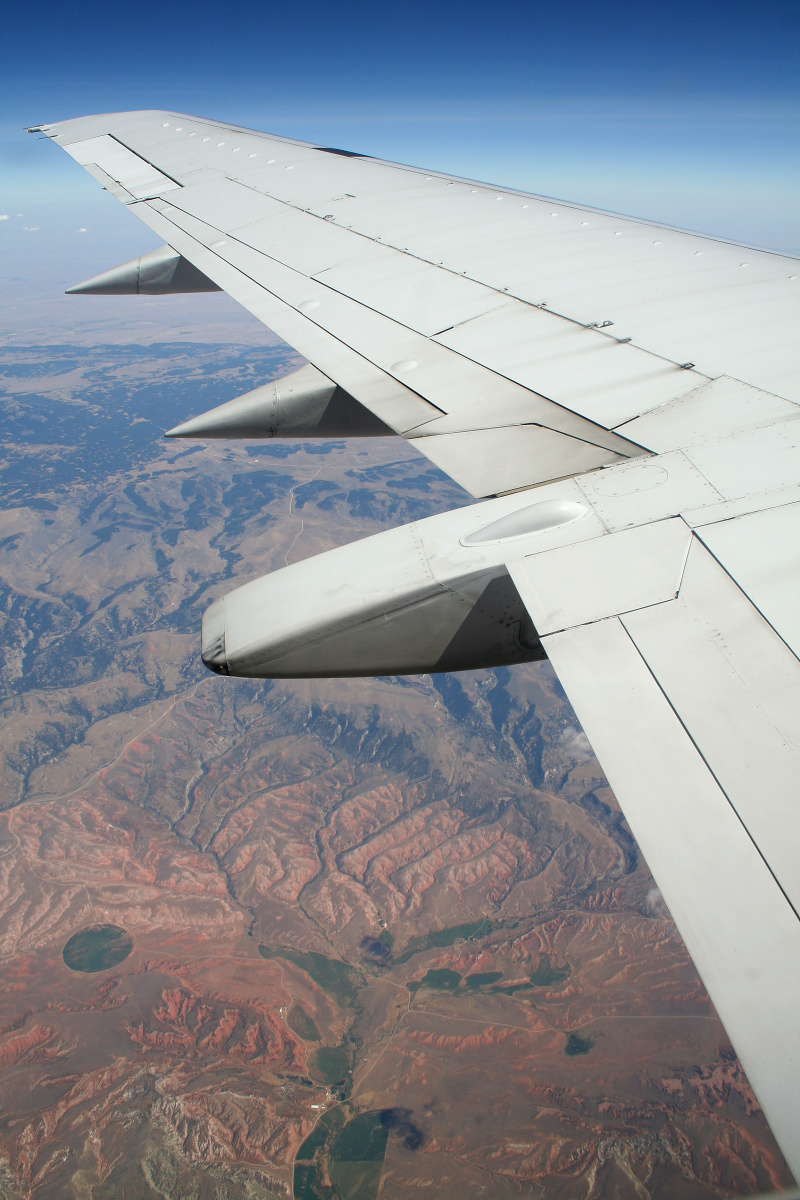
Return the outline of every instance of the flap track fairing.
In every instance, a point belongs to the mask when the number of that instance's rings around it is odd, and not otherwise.
[[[171,438],[238,439],[285,437],[326,438],[394,435],[394,431],[340,387],[310,364],[292,373],[214,408],[167,431],[166,436]]]
[[[157,295],[208,292],[222,290],[190,262],[166,244],[157,249],[102,273],[68,289],[66,294],[101,295]]]

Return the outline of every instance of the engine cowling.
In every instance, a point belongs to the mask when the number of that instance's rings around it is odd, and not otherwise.
[[[268,678],[366,676],[448,671],[507,665],[544,658],[544,651],[526,609],[503,562],[501,547],[460,548],[457,560],[443,573],[426,547],[426,538],[454,513],[437,518],[387,531],[296,563],[237,588],[211,605],[202,616],[202,658],[207,667],[218,674]]]

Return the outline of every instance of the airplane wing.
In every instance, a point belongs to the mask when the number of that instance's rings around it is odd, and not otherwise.
[[[800,429],[797,260],[590,209],[173,113],[147,112],[98,116],[40,127],[163,239],[165,247],[70,290],[88,293],[224,290],[304,355],[312,365],[171,430],[171,436],[316,436],[394,432],[406,439],[482,502],[339,548],[241,586],[210,606],[203,618],[203,659],[217,673],[267,676],[360,675],[459,669],[549,657],[597,753],[796,1177],[800,1178]]]

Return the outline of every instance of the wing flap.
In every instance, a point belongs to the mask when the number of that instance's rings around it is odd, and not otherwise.
[[[610,532],[615,532],[636,525],[643,525],[683,513],[689,508],[720,505],[724,497],[682,452],[635,460],[621,465],[611,473],[604,472],[580,479],[579,486]]]
[[[725,376],[719,377],[616,428],[619,433],[659,452],[690,446],[710,438],[714,439],[798,415],[796,404]]]
[[[591,541],[568,545],[507,564],[540,636],[672,600],[678,593],[692,536],[690,530],[679,517],[597,538]]]
[[[368,307],[385,314],[398,323],[430,337],[504,305],[504,298],[493,290],[387,247],[378,246],[369,254],[362,253],[354,260],[349,260],[318,273],[316,277],[327,287]]]
[[[697,538],[693,538],[678,599],[673,603],[630,613],[621,618],[625,627],[707,765],[799,916],[800,904],[800,664]]]
[[[509,301],[501,307],[438,335],[435,340],[609,429],[659,405],[692,391],[707,380],[696,371],[662,359],[597,328],[587,327],[549,311],[516,301]]]
[[[800,1102],[794,1081],[800,1065],[800,1027],[795,1019],[800,991],[800,662],[745,591],[766,594],[781,624],[796,603],[800,558],[789,558],[786,570],[770,571],[777,562],[774,534],[797,535],[800,504],[693,530],[677,516],[509,561],[508,569],[554,667],[587,734],[795,1174],[800,1168],[793,1135],[800,1126]],[[617,468],[604,480],[608,486],[633,471],[659,468],[645,463]],[[716,543],[714,556],[700,538]],[[579,481],[586,498],[589,480]]]
[[[473,496],[495,495],[529,487],[531,479],[557,478],[621,461],[626,457],[606,448],[536,424],[522,424],[443,434],[427,433],[438,427],[441,419],[436,418],[419,429],[419,436],[413,437],[413,444],[442,470]]]
[[[775,1134],[796,1177],[800,1177],[800,1153],[796,1136],[800,1121],[797,1086],[800,1063],[800,1028],[796,1020],[800,991],[800,923],[770,869],[723,792],[619,617],[603,621],[567,630],[543,639],[547,653],[605,770],[610,783],[747,1072]]]
[[[123,187],[100,167],[92,163],[83,164],[84,168],[100,185],[120,202],[127,205],[134,203],[138,199],[133,194]]]
[[[800,655],[800,503],[791,503],[699,528],[698,535],[796,656]]]
[[[306,276],[312,277],[344,263],[362,262],[382,249],[373,242],[322,219],[309,217],[295,209],[280,205],[275,211],[245,227],[234,229],[233,234],[238,241],[294,268]]]

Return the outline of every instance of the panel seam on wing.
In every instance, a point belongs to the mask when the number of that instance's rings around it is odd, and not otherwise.
[[[606,332],[594,322],[588,323],[551,308],[544,302],[538,304],[522,297],[513,292],[504,290],[471,275],[457,271],[443,264],[426,258],[407,249],[373,236],[360,230],[356,230],[340,224],[334,220],[332,223],[338,228],[345,231],[374,245],[391,249],[407,258],[441,271],[457,279],[464,279],[494,294],[499,298],[505,301],[513,301],[526,307],[543,311],[570,324],[588,331],[593,331],[607,340],[619,344],[630,344],[632,348],[682,370],[690,369],[705,381],[711,380],[714,376],[707,376],[695,368],[693,363],[690,368],[684,363],[668,357],[639,344],[633,338],[619,338],[612,334]],[[251,192],[269,199],[287,209],[323,222],[327,219],[303,207],[280,198],[230,176],[224,176],[227,182],[240,186]],[[478,318],[470,317],[443,329],[432,335],[420,334],[432,341],[451,329],[459,327]],[[333,291],[352,299],[346,292],[342,292],[319,278],[320,270],[317,274],[306,276]],[[242,242],[234,233],[224,234],[248,249],[253,249],[246,242]],[[297,270],[289,264],[275,257],[274,261],[278,262],[292,270]],[[467,360],[478,362],[467,355],[461,355]],[[540,197],[532,197],[534,199],[543,199]],[[373,308],[373,311],[380,312],[381,311]],[[274,257],[269,254],[264,257]],[[610,431],[611,427],[604,427]],[[559,403],[554,400],[550,403]],[[187,216],[193,215],[187,212]],[[365,304],[364,307],[372,307]]]
[[[723,785],[683,719],[640,649],[625,622],[623,615],[613,618],[618,621],[650,676],[704,765],[709,774],[727,801],[731,809],[795,917],[800,921],[800,914],[793,904],[758,843],[753,836],[727,791]],[[546,637],[541,640],[546,644]]]
[[[608,435],[620,437],[627,447],[638,449],[644,454],[650,453],[648,448],[616,434],[614,430],[600,424],[576,410],[572,409],[542,393],[536,391],[470,357],[448,347],[443,347],[432,338],[361,301],[354,298],[333,288],[328,284],[314,277],[307,276],[289,264],[255,249],[232,235],[225,234],[222,230],[210,225],[168,201],[168,206],[197,221],[211,231],[212,236],[219,236],[234,242],[243,249],[296,274],[307,281],[311,281],[333,293],[342,296],[351,303],[382,318],[397,327],[427,341],[432,342],[456,358],[471,363],[489,376],[505,381],[522,392],[546,402],[561,412],[577,418],[603,435]],[[307,313],[303,312],[239,266],[233,263],[212,246],[206,246],[178,224],[170,219],[166,213],[160,212],[159,216],[166,220],[187,237],[194,241],[209,253],[216,257],[228,267],[247,279],[257,287],[262,289],[280,303],[285,305],[316,328],[325,328],[316,323]],[[522,424],[535,425],[546,428],[590,445],[596,445],[613,453],[617,452],[599,442],[567,433],[556,426],[544,425],[540,422],[511,422],[508,427]],[[363,353],[328,330],[324,330],[352,352],[359,355],[392,378],[393,376],[372,359],[368,359]],[[452,415],[446,410],[442,409],[431,399],[403,382],[402,386],[436,409],[445,416]],[[479,426],[473,429],[461,428],[456,431],[445,431],[453,433],[477,431],[484,426]],[[620,447],[618,452],[622,453],[624,448]],[[492,428],[506,427],[497,425]],[[148,204],[147,200],[140,203]],[[637,457],[635,454],[628,457]],[[441,435],[446,433],[442,430]]]

